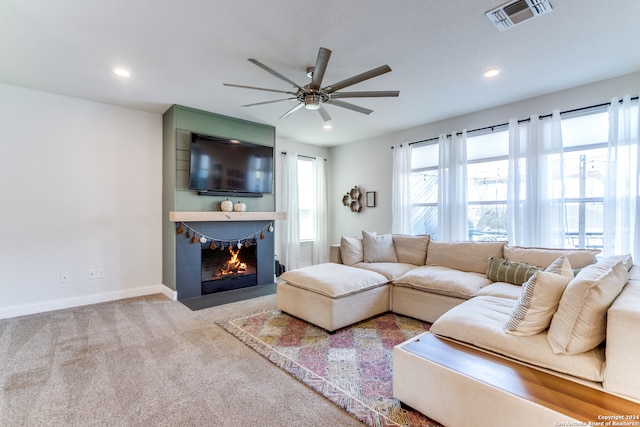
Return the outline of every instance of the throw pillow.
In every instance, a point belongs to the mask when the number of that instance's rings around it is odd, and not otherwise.
[[[528,281],[523,284],[522,291],[517,303],[504,327],[505,332],[513,335],[524,336],[529,336],[537,334],[543,331],[548,327],[557,308],[564,291],[573,276],[572,269],[566,256],[562,256],[544,271],[536,271]]]
[[[563,255],[558,258],[550,265],[544,270],[547,272],[554,273],[565,277],[571,280],[575,277],[574,270],[570,264],[568,255]]]
[[[503,282],[517,285],[521,285],[531,278],[535,273],[542,269],[527,264],[505,260],[504,258],[490,257],[488,263],[487,274],[487,278],[495,282]]]
[[[608,258],[595,264],[582,269],[578,275],[569,283],[560,300],[558,308],[552,319],[547,337],[549,344],[555,354],[577,354],[593,349],[605,340],[606,332],[606,320],[607,310],[622,290],[629,278],[629,274],[622,260],[614,258]]]
[[[378,235],[377,233],[373,232],[362,231],[362,238],[364,250],[364,262],[398,262],[393,244],[392,235],[390,234],[386,234]]]
[[[361,238],[357,237],[349,237],[343,236],[341,239],[340,251],[342,263],[346,265],[353,265],[364,261],[364,256],[363,243]]]
[[[425,264],[430,237],[429,235],[412,236],[410,235],[392,235],[393,243],[398,262],[411,264],[420,266]]]

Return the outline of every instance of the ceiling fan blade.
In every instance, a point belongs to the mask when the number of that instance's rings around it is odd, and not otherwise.
[[[340,98],[355,98],[378,97],[395,97],[399,96],[399,91],[362,91],[360,92],[335,92],[331,94],[331,98],[335,99]]]
[[[288,94],[295,95],[295,92],[278,90],[251,86],[234,84],[223,83],[224,86],[236,87],[241,88],[257,90],[273,92],[278,93],[284,93]]]
[[[321,105],[320,108],[317,110],[322,117],[325,122],[331,121],[331,117],[327,111]]]
[[[267,104],[274,103],[278,102],[291,100],[295,100],[297,98],[285,98],[287,99],[282,99],[267,101],[249,104],[243,105],[240,106],[243,107],[249,107],[254,106]]]
[[[326,70],[331,53],[331,50],[321,47],[319,50],[315,66],[312,73],[312,79],[309,87],[313,90],[319,90]]]
[[[279,119],[283,119],[287,117],[295,112],[304,106],[304,103],[300,102],[295,106],[280,117]]]
[[[342,101],[330,99],[327,103],[348,109],[365,114],[369,114],[373,112],[373,110],[372,110]]]
[[[300,90],[306,91],[299,85],[281,74],[269,67],[264,64],[253,58],[250,58],[247,60],[256,65],[271,74],[288,83],[289,83]]]
[[[327,93],[332,93],[341,89],[361,82],[391,71],[391,69],[388,65],[384,65],[360,74],[323,88]]]

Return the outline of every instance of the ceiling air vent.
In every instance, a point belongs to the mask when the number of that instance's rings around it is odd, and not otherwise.
[[[528,20],[547,13],[553,9],[547,0],[516,0],[504,4],[486,13],[486,15],[497,28],[501,31],[505,30]]]

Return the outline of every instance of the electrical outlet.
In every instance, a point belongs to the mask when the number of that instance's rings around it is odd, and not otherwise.
[[[60,283],[68,283],[70,280],[70,273],[68,272],[61,272],[59,277]]]
[[[88,272],[88,278],[91,279],[96,279],[97,277],[97,273],[95,269],[90,269]]]
[[[99,278],[103,278],[105,277],[105,273],[104,268],[98,268],[97,271],[97,277]]]

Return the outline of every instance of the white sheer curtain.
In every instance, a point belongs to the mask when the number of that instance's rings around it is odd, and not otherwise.
[[[454,131],[450,137],[444,134],[439,135],[439,162],[438,209],[438,240],[445,241],[468,240],[467,187],[467,175],[466,170],[467,154],[466,150],[467,136],[465,129],[459,138]]]
[[[299,223],[299,204],[298,181],[298,154],[291,151],[283,155],[283,181],[282,185],[283,201],[282,205],[287,214],[287,218],[284,222],[282,241],[284,252],[282,261],[287,270],[292,270],[299,267],[300,234]]]
[[[399,234],[412,234],[411,213],[411,196],[410,192],[411,186],[411,146],[407,143],[397,144],[393,145],[392,188],[392,233]]]
[[[625,254],[630,253],[635,257],[640,256],[640,220],[637,215],[640,209],[638,165],[640,161],[638,146],[639,135],[638,126],[640,119],[638,103],[632,104],[629,96],[624,96],[621,105],[618,98],[612,98],[609,110],[609,126],[608,159],[605,186],[604,215],[604,255]]]
[[[560,116],[559,111],[555,110],[550,119],[540,120],[537,115],[531,116],[529,123],[519,123],[514,119],[509,120],[509,160],[507,205],[508,239],[511,244],[518,245],[550,247],[564,247],[565,226],[564,213],[563,150]]]
[[[318,264],[328,262],[328,246],[327,207],[326,175],[325,170],[325,159],[317,156],[313,164],[315,197],[315,216],[314,220],[315,232],[315,240],[313,250],[313,264]]]

